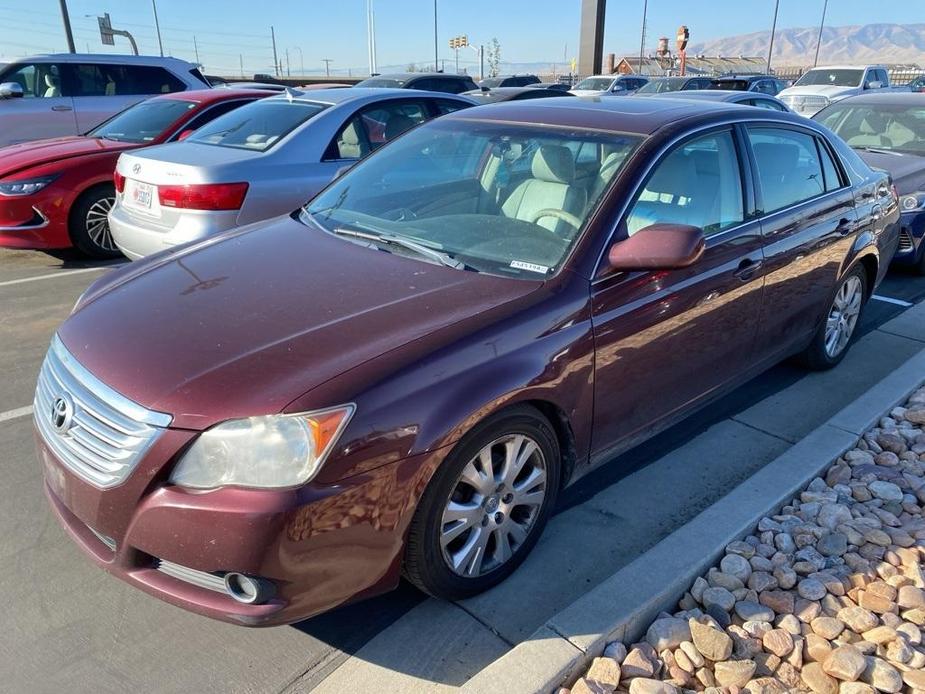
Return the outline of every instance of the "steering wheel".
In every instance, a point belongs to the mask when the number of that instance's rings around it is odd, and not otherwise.
[[[582,222],[578,217],[561,209],[549,208],[545,208],[534,213],[529,221],[535,224],[541,219],[545,217],[552,217],[560,220],[572,226],[576,231],[580,229]]]

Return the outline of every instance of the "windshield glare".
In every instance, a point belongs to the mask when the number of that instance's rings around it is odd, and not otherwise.
[[[89,132],[88,136],[123,142],[140,143],[152,141],[163,133],[165,129],[182,116],[196,107],[196,103],[177,99],[156,99],[135,104]]]
[[[551,276],[561,265],[608,186],[642,140],[639,136],[533,126],[455,120],[425,124],[383,148],[335,181],[302,211],[303,222],[312,220],[329,232],[356,232],[404,237],[443,253],[479,272],[535,280]]]
[[[860,86],[864,71],[856,69],[837,69],[833,70],[819,69],[807,71],[793,86],[814,86],[825,85],[849,87],[855,87]]]
[[[578,83],[574,89],[600,91],[604,91],[609,89],[613,79],[609,78],[587,78]]]
[[[821,112],[816,119],[831,129],[850,146],[858,149],[871,148],[925,155],[925,107],[880,104],[876,105],[862,105],[836,104]]]
[[[187,141],[219,146],[261,151],[265,151],[300,125],[322,111],[326,106],[318,103],[273,98],[255,102],[241,107],[216,119],[198,130]]]
[[[401,88],[405,81],[405,80],[390,78],[369,78],[358,83],[354,86],[360,87],[379,88]]]
[[[655,79],[650,81],[638,90],[637,93],[660,93],[680,90],[685,82],[683,78],[679,79]]]

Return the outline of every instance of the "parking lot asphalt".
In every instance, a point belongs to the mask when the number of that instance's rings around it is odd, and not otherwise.
[[[163,692],[368,691],[433,691],[453,688],[510,648],[551,616],[730,490],[925,345],[925,330],[889,330],[883,324],[925,298],[925,279],[892,272],[863,316],[862,335],[840,368],[823,374],[809,374],[783,363],[650,442],[627,453],[568,489],[535,552],[513,577],[492,591],[456,605],[428,599],[405,584],[391,594],[340,609],[291,627],[249,630],[195,616],[146,596],[93,567],[63,533],[47,509],[33,449],[30,408],[36,375],[51,336],[84,288],[118,262],[102,265],[38,253],[0,251],[0,472],[6,482],[0,509],[0,588],[5,596],[0,643],[0,690],[102,692],[154,687]]]

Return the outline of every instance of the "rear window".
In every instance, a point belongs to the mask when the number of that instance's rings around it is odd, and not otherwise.
[[[320,103],[275,99],[267,101],[260,101],[244,106],[218,118],[204,126],[187,140],[212,145],[260,151],[267,150],[297,127],[322,111],[326,106]]]
[[[744,80],[726,80],[720,79],[713,81],[710,87],[711,89],[722,90],[747,91],[749,87],[749,82]]]
[[[150,142],[160,135],[165,129],[187,113],[196,107],[196,103],[184,100],[163,98],[150,100],[135,104],[89,132],[88,136],[123,142],[139,143]]]
[[[401,88],[406,80],[390,78],[369,78],[358,83],[354,86],[360,87],[381,88]]]

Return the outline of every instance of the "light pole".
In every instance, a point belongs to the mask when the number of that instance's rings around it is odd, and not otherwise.
[[[158,17],[156,4],[156,0],[152,0],[152,6],[157,36],[159,48],[160,56],[163,57],[164,53],[160,30]],[[199,62],[197,56],[197,63]]]
[[[369,62],[370,75],[377,73],[376,54],[375,29],[373,4],[372,0],[367,0],[367,18],[368,40]]]
[[[827,9],[828,0],[824,0],[824,6],[818,34],[816,50],[815,51],[814,63],[813,66],[816,67],[818,62],[818,58],[821,44]]]
[[[75,47],[66,0],[60,0],[60,7],[69,53],[76,53]]]
[[[779,7],[779,0],[775,0],[775,8],[770,39],[767,67],[767,73],[771,75],[771,65],[776,29]]]
[[[644,5],[642,22],[639,61],[639,74],[642,74],[645,49],[647,14],[647,0],[644,0]]]
[[[438,71],[438,40],[437,7],[437,0],[434,0],[434,59],[435,57],[434,66],[434,72]]]
[[[299,52],[300,60],[300,75],[304,76],[305,72],[304,67],[304,58],[302,49],[298,46],[294,46],[296,47],[292,47],[292,50],[296,50]]]

